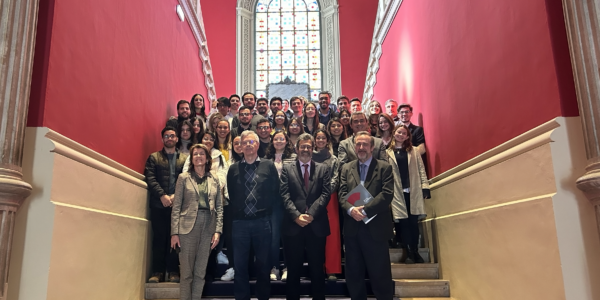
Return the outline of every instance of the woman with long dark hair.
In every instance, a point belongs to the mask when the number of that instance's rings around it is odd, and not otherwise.
[[[181,275],[180,284],[180,298],[185,300],[200,299],[204,287],[207,264],[211,249],[215,248],[219,242],[223,224],[223,206],[220,182],[210,173],[211,160],[208,147],[197,144],[191,147],[192,167],[186,172],[182,172],[178,178],[172,205],[171,220],[171,247],[175,249],[179,246],[181,250],[179,254]]]
[[[344,126],[341,122],[340,118],[336,116],[333,116],[327,125],[327,130],[330,136],[331,144],[333,151],[333,155],[337,157],[338,153],[339,143],[347,138],[347,134]]]
[[[205,110],[205,108],[204,97],[200,94],[194,94],[191,99],[190,103],[191,117],[197,116],[202,119],[202,121],[206,123],[207,117]]]
[[[328,281],[337,281],[337,274],[342,274],[341,261],[341,236],[339,216],[339,205],[337,196],[338,182],[338,174],[339,162],[336,156],[334,156],[331,142],[331,138],[329,134],[326,130],[320,129],[314,133],[315,145],[315,149],[312,158],[315,162],[322,163],[328,167],[331,180],[331,193],[330,200],[327,206],[327,215],[329,220],[330,234],[326,239],[325,254],[325,270],[328,276]]]
[[[271,134],[272,135],[277,132],[282,131],[286,131],[287,129],[288,122],[288,118],[286,114],[281,110],[278,110],[273,117],[273,128]]]
[[[293,118],[288,122],[287,132],[289,136],[289,141],[293,149],[297,148],[295,146],[297,142],[297,140],[300,134],[304,133],[304,126],[303,126],[301,118]]]
[[[379,114],[378,129],[377,134],[376,136],[381,138],[384,145],[388,146],[392,139],[394,128],[394,122],[392,118],[387,114],[381,114],[380,116]]]
[[[312,102],[309,102],[304,105],[302,121],[303,123],[304,131],[312,135],[316,130],[324,128],[324,125],[320,123],[316,104]]]
[[[396,232],[396,238],[401,240],[407,247],[407,257],[404,262],[405,264],[424,263],[423,258],[419,255],[417,246],[419,238],[418,220],[420,215],[425,215],[424,200],[430,198],[430,193],[429,184],[421,156],[411,142],[412,137],[409,128],[404,125],[399,125],[394,128],[394,136],[387,149],[388,161],[392,167],[394,182],[394,194],[391,206]]]
[[[233,151],[231,152],[230,161],[230,166],[234,163],[242,160],[244,155],[243,150],[243,148],[241,142],[241,136],[236,136],[232,141],[232,147]]]
[[[176,147],[180,153],[189,154],[189,150],[192,145],[193,135],[193,129],[192,124],[189,120],[185,120],[179,124],[177,130],[178,128],[178,141]]]
[[[353,130],[351,129],[350,122],[351,113],[348,111],[344,109],[340,111],[339,115],[341,123],[344,125],[344,128],[348,137],[351,137],[353,134]]]
[[[280,272],[279,268],[281,239],[281,228],[284,211],[283,202],[279,201],[275,201],[272,207],[271,222],[272,231],[271,252],[271,265],[272,267],[270,277],[271,281],[280,280],[285,281],[287,277],[287,268],[285,268],[285,262],[281,278],[278,278]],[[271,136],[271,141],[267,149],[265,158],[273,161],[280,176],[284,164],[294,163],[297,155],[291,145],[290,140],[286,133],[282,131],[280,131]]]
[[[193,136],[193,144],[196,144],[200,142],[196,139],[199,133],[202,137],[205,130],[205,125],[203,120],[199,117],[197,116],[190,119],[191,124],[192,122]]]

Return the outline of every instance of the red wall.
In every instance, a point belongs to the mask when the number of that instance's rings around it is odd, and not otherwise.
[[[41,34],[37,35],[28,126],[44,126],[56,131],[104,155],[137,171],[142,171],[147,155],[162,148],[160,133],[168,116],[176,114],[176,102],[181,99],[189,100],[194,93],[206,94],[198,45],[187,22],[181,22],[174,11],[178,0],[133,0],[129,1],[113,0],[92,1],[70,0],[41,1],[38,28]]]
[[[210,59],[218,97],[224,96],[227,97],[236,93],[236,8],[237,0],[222,0],[218,1],[212,0],[201,0],[201,6],[203,14],[204,24],[206,34],[210,53]]]
[[[374,98],[382,102],[391,98],[414,105],[413,123],[422,125],[425,129],[431,175],[439,174],[537,126],[558,116],[577,116],[577,106],[560,1],[516,0],[497,1],[492,0],[439,1],[435,0],[404,0],[383,45]]]
[[[350,98],[357,97],[362,99],[363,95],[368,64],[377,11],[378,1],[352,0],[338,0],[339,8],[340,48],[342,93]],[[341,95],[332,95],[336,98]]]

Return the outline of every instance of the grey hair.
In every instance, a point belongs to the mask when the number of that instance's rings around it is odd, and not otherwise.
[[[372,148],[374,145],[374,138],[369,132],[365,131],[360,131],[356,133],[353,139],[353,143],[356,144],[356,139],[360,136],[369,136],[370,138]]]
[[[393,102],[397,104],[399,104],[393,99],[388,99],[385,103],[386,106],[389,102]]]
[[[247,131],[243,131],[240,136],[241,136],[241,140],[245,140],[243,139],[247,137],[250,136],[256,141],[259,141],[259,137],[258,136],[254,131],[250,130],[245,130]]]
[[[298,138],[297,140],[296,147],[298,150],[301,141],[305,141],[310,140],[313,147],[314,149],[315,143],[313,136],[308,133],[302,133]]]

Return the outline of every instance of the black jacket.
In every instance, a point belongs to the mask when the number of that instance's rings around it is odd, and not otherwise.
[[[159,198],[167,194],[169,187],[169,182],[170,170],[168,157],[164,149],[162,150],[151,154],[147,159],[144,173],[146,182],[148,187],[150,208],[165,208]],[[176,167],[175,182],[182,171],[184,164],[188,156],[187,154],[176,152]]]

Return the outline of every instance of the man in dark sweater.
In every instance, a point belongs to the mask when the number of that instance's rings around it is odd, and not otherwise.
[[[243,106],[239,108],[238,116],[237,117],[239,118],[237,127],[233,127],[232,126],[231,135],[232,140],[236,137],[240,135],[244,131],[253,129],[251,123],[252,116],[251,112],[251,108],[246,106]],[[232,125],[233,126],[233,122]]]
[[[165,269],[168,274],[168,281],[173,282],[179,282],[179,260],[175,251],[169,251],[170,243],[171,206],[175,191],[175,185],[178,177],[182,170],[188,154],[179,153],[176,148],[176,144],[178,140],[177,136],[176,129],[172,127],[165,127],[161,133],[163,144],[164,146],[162,150],[151,154],[147,160],[144,173],[146,182],[148,187],[150,207],[150,217],[153,233],[152,249],[153,253],[152,266],[152,274],[149,282],[156,283],[164,280],[164,275]]]
[[[170,117],[167,121],[165,126],[168,127],[178,128],[179,124],[186,120],[190,120],[191,113],[190,108],[190,103],[186,100],[180,100],[177,104],[177,111],[178,115],[176,119],[174,116]]]
[[[260,158],[265,158],[268,147],[270,143],[271,124],[270,123],[266,118],[261,118],[263,119],[258,120],[257,124],[256,129],[257,134],[260,140],[259,147],[259,149],[257,153]]]
[[[252,246],[255,254],[256,275],[257,279],[255,293],[259,300],[270,298],[270,282],[269,273],[271,267],[269,263],[271,240],[271,227],[270,222],[271,208],[275,201],[282,201],[280,193],[279,178],[278,173],[273,162],[269,160],[259,158],[257,154],[259,146],[259,138],[254,131],[244,131],[241,135],[241,142],[244,154],[244,159],[233,164],[229,169],[227,176],[227,186],[229,186],[229,197],[233,212],[233,223],[232,230],[234,254],[234,294],[236,300],[249,300],[251,295],[248,268],[248,257]]]

